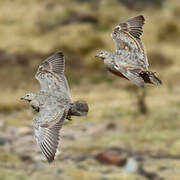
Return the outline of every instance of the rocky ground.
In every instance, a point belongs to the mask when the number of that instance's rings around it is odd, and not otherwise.
[[[48,164],[44,159],[37,145],[33,134],[33,130],[31,126],[22,126],[20,127],[8,126],[1,121],[0,126],[0,171],[1,169],[0,179],[7,180],[15,178],[24,180],[25,179],[45,179],[49,180],[53,178],[57,179],[72,180],[84,179],[91,180],[97,179],[97,180],[142,179],[156,180],[169,179],[165,176],[171,177],[171,179],[178,179],[179,175],[180,161],[180,155],[170,155],[166,149],[156,151],[148,150],[138,150],[135,148],[126,146],[122,144],[118,145],[111,145],[107,136],[110,134],[117,134],[121,130],[116,123],[108,121],[101,123],[96,123],[84,122],[80,124],[75,122],[71,123],[67,122],[61,133],[60,147],[55,160],[52,164]],[[106,141],[102,145],[102,138]],[[99,139],[101,144],[97,143]]]

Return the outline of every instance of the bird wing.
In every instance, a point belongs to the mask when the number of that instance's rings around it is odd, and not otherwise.
[[[140,39],[140,35],[141,36],[143,32],[143,28],[142,28],[144,24],[145,20],[143,16],[141,15],[139,16],[137,16],[129,19],[124,22],[119,24],[117,27],[119,26],[121,30],[128,32],[134,37],[138,39]]]
[[[141,40],[142,39],[135,39],[138,41],[143,53],[143,57],[145,57],[143,59],[146,66],[146,68],[147,70],[149,65],[148,61],[145,49],[144,44]]]
[[[115,27],[114,31],[111,34],[112,39],[115,41],[116,45],[116,53],[114,54],[118,54],[120,53],[127,54],[128,52],[130,58],[127,59],[128,62],[126,63],[131,64],[132,60],[133,60],[133,56],[136,56],[138,60],[142,65],[143,67],[147,69],[148,65],[147,58],[145,52],[143,43],[141,41],[140,36],[142,35],[143,31],[142,26],[143,28],[144,22],[145,20],[143,16],[136,16],[138,17],[131,18]],[[139,66],[139,62],[136,61],[136,65]],[[134,61],[133,64],[135,63]]]
[[[65,66],[65,58],[63,53],[62,52],[58,52],[50,56],[46,59],[44,61],[39,67],[37,72],[35,76],[38,81],[39,81],[40,85],[41,92],[45,92],[51,95],[55,96],[68,97],[70,98],[70,92],[68,83],[66,78],[64,74]]]
[[[144,88],[144,81],[143,79],[139,74],[141,70],[142,69],[134,69],[121,66],[116,65],[115,68],[116,70],[120,72],[128,79],[133,83],[142,88]]]
[[[63,123],[68,111],[68,109],[60,104],[56,103],[57,104],[53,103],[47,105],[42,108],[35,118],[33,122],[34,122],[34,131],[36,140],[39,146],[42,153],[48,161],[48,162],[52,162],[54,159],[58,145],[59,141],[59,136],[60,130],[62,127]]]

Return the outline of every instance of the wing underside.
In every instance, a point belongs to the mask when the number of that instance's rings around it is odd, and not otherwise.
[[[67,110],[63,109],[65,108],[59,109],[57,105],[57,107],[51,108],[52,107],[45,108],[41,111],[38,114],[34,120],[34,129],[35,137],[42,153],[48,161],[48,162],[52,162],[53,161],[58,147],[60,135],[60,129],[61,129],[65,118],[67,113],[66,114]]]
[[[44,60],[43,63],[39,66],[39,70],[41,70],[41,68],[46,70],[52,72],[59,74],[64,74],[65,66],[65,58],[63,53],[61,52],[57,52],[55,53]]]
[[[35,76],[38,81],[39,81],[40,85],[41,92],[45,92],[51,95],[63,97],[68,97],[70,100],[70,92],[68,83],[66,78],[64,74],[65,64],[65,60],[64,56],[62,52],[59,52],[52,55],[46,59],[44,61],[39,67],[37,72]]]
[[[147,57],[146,56],[143,43],[141,41],[140,36],[142,35],[143,31],[142,27],[144,23],[144,17],[142,16],[139,16],[132,18],[122,23],[115,27],[114,31],[111,34],[112,39],[115,41],[116,45],[116,50],[115,54],[118,55],[120,54],[121,58],[120,59],[121,61],[125,61],[128,64],[133,64],[137,67],[141,66],[142,67],[145,69],[149,68],[148,67]],[[129,54],[128,57],[127,56],[126,58],[127,54]]]
[[[40,85],[40,90],[41,92],[45,92],[51,95],[60,97],[69,98],[70,98],[70,93],[68,84],[65,76],[63,75],[59,75],[48,72],[44,73],[41,73],[41,75],[36,76],[36,79],[39,81]]]
[[[143,79],[139,74],[141,70],[128,68],[125,68],[121,66],[117,66],[115,67],[117,71],[121,72],[125,77],[138,86],[144,88],[144,81]]]

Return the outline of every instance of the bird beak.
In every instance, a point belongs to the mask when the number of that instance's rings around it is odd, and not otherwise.
[[[20,100],[24,100],[24,96],[20,98]]]

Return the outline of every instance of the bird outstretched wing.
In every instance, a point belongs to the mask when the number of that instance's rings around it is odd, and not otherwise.
[[[40,85],[41,92],[45,92],[51,95],[56,96],[65,97],[69,97],[70,99],[70,92],[67,80],[64,74],[65,66],[65,58],[63,53],[62,52],[58,52],[50,56],[46,59],[44,61],[39,67],[37,72],[35,76],[38,81],[39,81]]]
[[[69,110],[60,104],[52,103],[53,104],[48,104],[42,108],[35,118],[34,119],[33,124],[34,122],[34,129],[35,137],[42,153],[48,161],[48,162],[52,162],[53,161],[58,147],[60,134],[60,130],[62,127],[63,123],[68,111]]]
[[[121,73],[128,79],[133,83],[142,88],[144,88],[144,81],[143,79],[139,74],[141,70],[140,69],[136,69],[126,68],[122,66],[115,66],[115,69],[119,72]]]
[[[143,16],[141,15],[139,16],[138,16],[131,18],[120,24],[119,25],[120,29],[126,32],[128,32],[134,37],[138,39],[140,39],[141,34],[142,36],[143,31],[142,27],[143,27],[145,20]]]
[[[126,63],[144,67],[146,70],[148,67],[148,63],[144,48],[144,46],[140,38],[143,32],[143,28],[144,22],[145,20],[143,16],[136,16],[138,17],[131,18],[115,27],[114,31],[111,34],[112,39],[115,41],[116,45],[116,52],[115,54],[119,55],[120,53],[121,57],[121,61],[124,57],[126,59]]]

